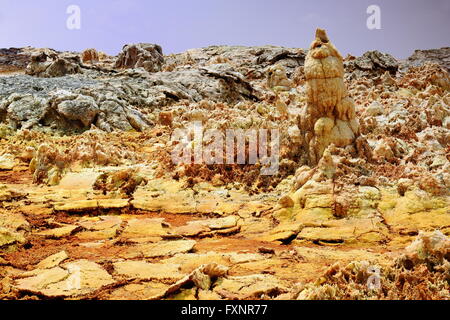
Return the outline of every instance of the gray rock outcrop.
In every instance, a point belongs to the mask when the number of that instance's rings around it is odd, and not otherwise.
[[[450,47],[445,47],[440,49],[420,50],[415,50],[413,54],[407,59],[405,63],[408,67],[412,66],[416,67],[424,64],[427,62],[431,62],[439,64],[443,67],[448,71],[450,71]]]
[[[137,44],[133,44],[125,45],[122,50],[117,59],[115,64],[115,68],[122,69],[133,68],[137,68],[141,67],[150,72],[157,72],[161,70],[164,60],[162,49],[159,45],[154,44],[142,43]]]

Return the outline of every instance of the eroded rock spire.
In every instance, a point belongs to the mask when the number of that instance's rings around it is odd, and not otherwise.
[[[344,72],[343,59],[339,52],[329,40],[325,30],[317,29],[315,39],[312,43],[306,58],[304,70],[306,81],[307,106],[300,118],[300,127],[305,134],[304,138],[305,146],[309,153],[310,165],[316,165],[322,156],[324,151],[330,144],[334,144],[338,147],[345,147],[352,144],[359,134],[359,125],[355,117],[354,101],[348,96],[348,92],[343,80]]]

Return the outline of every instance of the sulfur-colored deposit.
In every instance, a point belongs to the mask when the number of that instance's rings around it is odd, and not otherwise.
[[[167,55],[159,44],[127,44],[116,57],[91,48],[79,53],[34,48],[0,49],[0,299],[210,300],[357,299],[450,299],[450,103],[449,48],[417,51],[407,60],[399,60],[387,53],[372,50],[359,57],[341,56],[324,29],[318,29],[309,49],[277,47],[214,46]]]

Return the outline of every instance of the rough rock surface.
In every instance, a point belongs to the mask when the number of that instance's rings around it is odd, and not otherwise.
[[[441,49],[420,50],[416,50],[406,61],[406,65],[417,67],[426,63],[426,62],[430,62],[435,63],[440,65],[448,71],[450,71],[450,47],[439,48]]]
[[[248,79],[265,79],[268,68],[276,64],[283,66],[289,76],[293,75],[296,69],[304,64],[306,54],[303,50],[299,49],[270,46],[253,47],[233,46],[210,46],[210,47],[199,49],[192,49],[180,54],[171,55],[166,57],[165,69],[169,71],[181,69],[187,69],[193,66],[202,66],[213,65],[219,63],[228,63],[237,69],[236,70]]]
[[[32,55],[30,64],[27,67],[25,71],[27,75],[46,78],[59,77],[70,74],[74,74],[81,73],[81,61],[79,55],[59,55],[55,53],[48,54],[47,52],[41,52],[36,54]]]
[[[394,57],[389,54],[376,51],[370,51],[363,54],[363,56],[355,58],[356,57],[349,57],[346,59],[345,66],[347,72],[351,72],[353,77],[355,72],[360,76],[363,74],[374,76],[384,74],[382,73],[388,72],[395,75],[399,67],[399,63]]]
[[[32,128],[38,126],[50,126],[64,130],[76,130],[89,129],[92,123],[104,131],[110,131],[114,129],[127,130],[142,130],[150,125],[150,121],[130,104],[135,102],[120,99],[120,92],[97,81],[87,78],[80,78],[71,76],[49,79],[37,79],[21,75],[0,79],[0,96],[6,99],[1,102],[0,113],[3,118],[9,122],[11,126],[18,128]],[[13,93],[13,85],[18,90]],[[98,89],[94,88],[99,85]]]
[[[149,72],[156,72],[161,71],[162,66],[164,62],[163,52],[161,46],[154,44],[140,43],[138,44],[133,44],[124,46],[115,63],[115,67],[119,69],[124,68],[138,68],[142,67]]]
[[[27,52],[27,48],[11,48],[7,49],[3,47],[0,51],[0,70],[5,71],[14,71],[18,70],[23,69],[28,65],[31,60],[31,56]]]

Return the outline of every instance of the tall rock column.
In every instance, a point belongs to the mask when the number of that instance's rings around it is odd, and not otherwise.
[[[334,144],[338,147],[345,147],[353,144],[359,133],[359,125],[355,117],[354,101],[348,96],[348,92],[343,79],[344,73],[343,58],[334,46],[329,40],[325,30],[317,29],[316,38],[312,43],[305,62],[304,69],[306,82],[307,105],[300,117],[299,126],[304,135],[304,141],[305,147],[309,154],[310,165],[316,165],[322,157],[324,151],[330,144]]]

